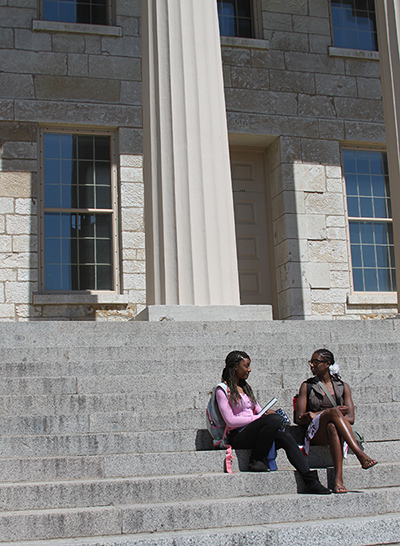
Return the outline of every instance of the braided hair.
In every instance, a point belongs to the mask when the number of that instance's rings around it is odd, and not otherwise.
[[[251,358],[243,351],[234,350],[228,354],[225,360],[225,367],[222,372],[222,379],[227,385],[230,391],[230,397],[233,405],[237,404],[241,398],[237,387],[235,376],[235,366],[239,364],[243,360]],[[253,403],[257,403],[251,387],[246,381],[241,379],[239,385],[243,390],[243,391],[250,399]]]
[[[332,352],[325,348],[323,348],[315,351],[313,352],[321,356],[325,361],[330,363],[329,371],[330,375],[334,377],[339,380],[340,379],[339,372],[339,365],[334,363],[336,362],[335,361],[334,356]]]

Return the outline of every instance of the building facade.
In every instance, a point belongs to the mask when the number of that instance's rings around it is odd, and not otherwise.
[[[373,0],[290,0],[204,0],[204,4],[190,0],[115,0],[6,0],[0,3],[0,153],[0,319],[7,320],[73,319],[92,320],[126,320],[134,317],[149,304],[229,304],[271,305],[276,319],[378,318],[397,315],[396,255],[400,246],[394,227],[398,207],[388,166],[375,7]],[[174,184],[150,189],[151,181],[169,171]],[[187,281],[175,263],[180,260],[190,272],[194,285],[181,295]],[[161,290],[152,283],[158,272],[173,278]],[[214,129],[220,123],[229,143],[229,162],[224,159],[224,139]],[[238,280],[239,296],[218,297]],[[218,99],[219,67],[223,76],[222,102]],[[207,275],[211,279],[209,288],[196,288]],[[218,54],[210,47],[217,34]],[[143,96],[149,107],[142,113]],[[212,271],[223,271],[216,281]],[[164,254],[152,250],[163,246]]]

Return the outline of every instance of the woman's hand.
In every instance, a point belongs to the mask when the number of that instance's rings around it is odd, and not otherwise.
[[[264,413],[267,415],[276,413],[274,410],[270,409],[269,409]]]
[[[321,412],[313,412],[309,411],[302,414],[298,417],[300,424],[308,424]]]
[[[349,409],[348,406],[337,406],[337,407],[343,415],[344,416],[345,416]]]

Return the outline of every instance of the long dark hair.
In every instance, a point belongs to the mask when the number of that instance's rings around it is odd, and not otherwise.
[[[240,395],[238,391],[235,376],[235,366],[245,359],[251,359],[246,352],[234,350],[228,354],[225,360],[225,367],[222,372],[222,379],[227,385],[230,391],[230,398],[233,405],[237,404],[240,399]],[[243,390],[243,391],[250,399],[253,403],[257,403],[251,387],[245,380],[240,380],[239,385]]]

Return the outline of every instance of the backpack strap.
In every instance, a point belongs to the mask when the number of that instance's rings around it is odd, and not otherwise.
[[[336,402],[321,381],[318,381],[318,384],[322,389],[325,393],[327,397],[331,403],[333,407],[337,407],[337,403]]]

